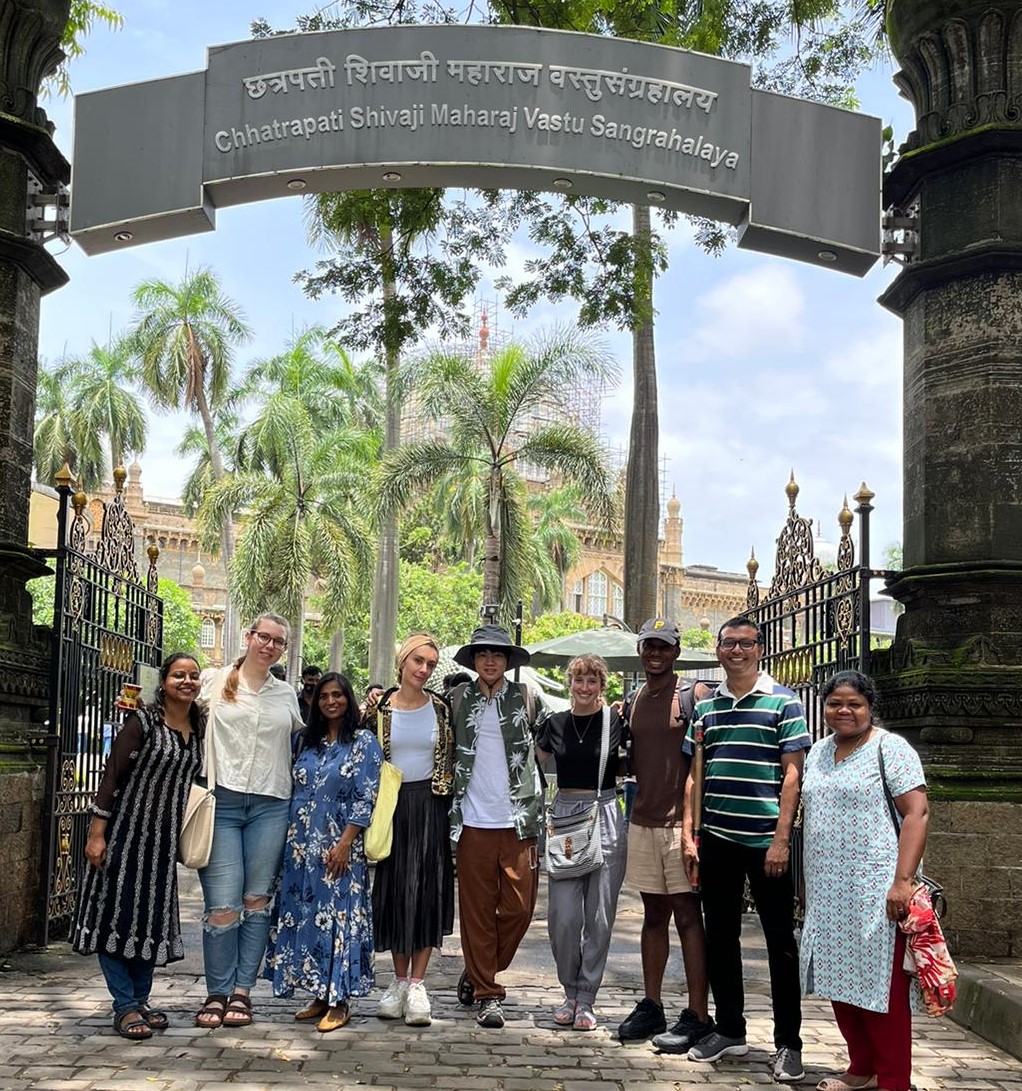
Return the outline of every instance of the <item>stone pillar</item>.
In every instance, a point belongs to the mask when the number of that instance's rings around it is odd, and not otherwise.
[[[949,885],[948,936],[958,954],[1018,955],[1022,937],[1013,867],[1022,855],[1022,321],[1022,0],[888,0],[887,30],[900,70],[894,80],[916,108],[916,124],[885,184],[885,206],[917,220],[918,250],[880,301],[904,319],[904,569],[888,582],[890,591],[904,606],[893,647],[878,662],[886,722],[917,745],[927,771],[934,811],[926,866]]]
[[[48,704],[50,660],[46,635],[33,627],[26,580],[50,571],[27,547],[40,295],[64,284],[67,278],[54,259],[26,230],[29,187],[50,194],[69,179],[69,165],[53,144],[50,125],[36,103],[40,82],[62,60],[59,43],[68,18],[69,0],[4,0],[0,6],[0,873],[4,874],[5,905],[0,926],[0,949],[15,946],[32,937],[38,896],[41,843],[39,823],[45,751],[32,746],[32,737],[40,735]]]

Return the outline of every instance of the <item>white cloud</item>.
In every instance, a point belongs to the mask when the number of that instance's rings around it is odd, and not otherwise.
[[[796,349],[801,346],[804,334],[804,296],[794,272],[779,262],[772,261],[738,273],[715,285],[696,300],[693,331],[676,346],[681,358],[699,361],[712,361],[736,359],[758,350]],[[660,305],[663,310],[667,305],[661,295]]]

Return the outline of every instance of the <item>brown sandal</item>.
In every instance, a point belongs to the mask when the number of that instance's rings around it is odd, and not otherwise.
[[[195,1017],[195,1025],[204,1029],[215,1029],[220,1027],[223,1023],[228,1001],[228,997],[224,994],[209,994]]]
[[[240,1027],[249,1025],[253,1022],[251,1001],[249,996],[233,992],[229,998],[223,1020],[224,1027]]]

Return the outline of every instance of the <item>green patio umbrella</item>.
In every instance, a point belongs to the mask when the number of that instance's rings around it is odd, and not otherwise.
[[[642,673],[642,662],[636,649],[636,634],[612,628],[594,628],[550,639],[529,646],[532,667],[564,667],[575,656],[585,654],[597,654],[606,661],[610,671]],[[708,674],[719,665],[714,652],[683,647],[675,668],[685,671],[694,670]]]

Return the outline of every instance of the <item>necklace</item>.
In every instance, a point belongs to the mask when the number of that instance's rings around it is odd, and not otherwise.
[[[844,754],[839,756],[837,752],[837,744],[835,744],[835,762],[838,763],[846,760],[861,746],[868,740],[872,733],[872,724],[858,738],[849,750]]]
[[[592,718],[595,713],[586,714],[585,719],[585,724],[580,732],[575,716],[574,710],[569,710],[569,717],[578,742],[581,745],[585,737],[592,722]]]

